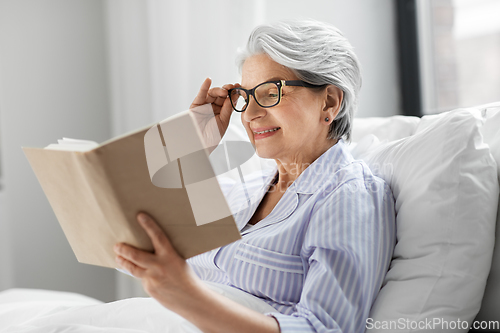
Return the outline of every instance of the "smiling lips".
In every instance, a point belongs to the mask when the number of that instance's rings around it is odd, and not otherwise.
[[[276,134],[274,133],[280,129],[280,127],[276,127],[268,128],[270,127],[266,128],[260,128],[252,129],[252,130],[254,134],[254,138],[257,139],[255,140],[260,139]]]
[[[254,134],[262,134],[268,132],[276,131],[276,130],[280,129],[280,127],[276,127],[276,128],[265,129],[261,129],[259,128],[260,131],[254,130],[253,129]]]

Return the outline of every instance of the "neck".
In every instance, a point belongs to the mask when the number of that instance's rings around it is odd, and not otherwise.
[[[308,154],[299,154],[291,158],[285,159],[276,159],[277,166],[278,170],[278,180],[276,186],[277,190],[284,192],[302,173],[310,165],[319,157],[338,142],[338,138],[333,140],[328,140],[327,144],[322,146],[322,148],[317,149],[313,152],[308,152]]]

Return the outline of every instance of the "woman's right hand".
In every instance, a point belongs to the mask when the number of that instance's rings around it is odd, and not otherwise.
[[[221,87],[216,87],[210,88],[212,81],[208,77],[202,84],[198,93],[190,107],[191,110],[196,119],[205,141],[206,147],[212,147],[211,151],[217,146],[228,128],[231,115],[233,110],[230,99],[228,95],[228,90],[240,86],[239,84],[227,84]]]

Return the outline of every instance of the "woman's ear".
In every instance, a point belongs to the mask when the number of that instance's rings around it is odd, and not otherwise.
[[[332,122],[336,118],[340,110],[343,98],[343,91],[338,87],[334,85],[328,85],[326,89],[326,95],[325,106],[323,110],[326,113],[324,117],[328,117]]]

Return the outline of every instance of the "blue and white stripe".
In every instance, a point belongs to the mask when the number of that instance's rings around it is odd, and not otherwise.
[[[373,175],[365,163],[352,158],[344,143],[340,140],[305,170],[287,190],[272,212],[256,225],[244,228],[253,214],[276,174],[276,169],[245,183],[252,200],[248,203],[242,185],[234,186],[229,190],[224,189],[238,226],[242,232],[241,240],[187,260],[201,279],[233,286],[259,297],[275,308],[276,312],[270,314],[278,320],[282,332],[364,332],[367,317],[388,268],[395,242],[395,212],[393,196],[387,184],[379,178]]]

